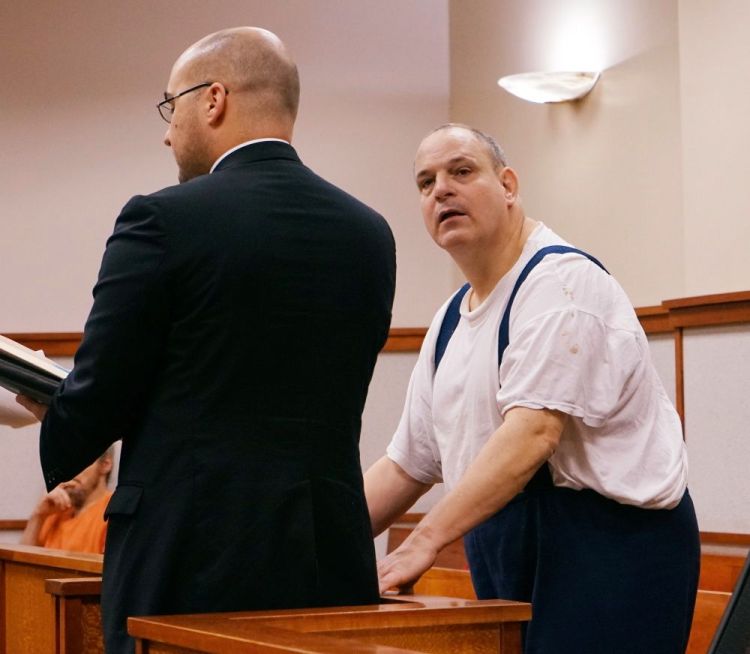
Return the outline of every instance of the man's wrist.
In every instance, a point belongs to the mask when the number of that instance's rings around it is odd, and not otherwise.
[[[433,551],[436,554],[450,542],[447,535],[429,521],[429,514],[414,529],[411,536],[411,544],[420,549]]]

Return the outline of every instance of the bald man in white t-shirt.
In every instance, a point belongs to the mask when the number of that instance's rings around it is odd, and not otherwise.
[[[477,597],[532,601],[534,615],[525,634],[525,653],[586,654],[668,653],[684,651],[689,634],[698,580],[699,544],[694,510],[687,489],[687,461],[680,421],[651,363],[646,337],[625,292],[596,259],[572,247],[543,224],[525,216],[520,202],[518,178],[494,139],[467,126],[449,124],[426,136],[416,154],[415,171],[425,225],[435,242],[452,256],[469,282],[438,311],[427,334],[409,385],[403,416],[385,456],[366,472],[365,486],[374,534],[381,532],[435,483],[445,482],[447,492],[402,545],[378,564],[381,591],[410,584],[434,563],[438,551],[463,535]]]

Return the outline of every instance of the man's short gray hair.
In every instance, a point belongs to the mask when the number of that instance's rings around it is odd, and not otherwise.
[[[430,134],[447,129],[463,129],[473,134],[485,147],[496,169],[497,168],[505,168],[508,164],[507,158],[503,150],[495,139],[488,134],[480,130],[465,124],[457,123],[446,123],[431,131]]]

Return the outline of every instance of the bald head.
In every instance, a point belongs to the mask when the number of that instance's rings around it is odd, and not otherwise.
[[[178,59],[173,69],[199,82],[208,81],[219,81],[232,93],[242,94],[237,101],[253,112],[266,112],[270,114],[282,115],[293,122],[296,117],[299,99],[299,80],[297,68],[280,39],[270,31],[254,27],[235,27],[213,33],[203,38],[188,48]]]
[[[253,139],[274,138],[291,141],[299,100],[299,80],[296,66],[278,37],[269,31],[254,27],[239,27],[222,30],[206,36],[188,48],[177,60],[172,68],[165,98],[170,102],[171,120],[163,142],[172,148],[179,170],[179,181],[185,181],[208,172],[218,157],[236,145]]]

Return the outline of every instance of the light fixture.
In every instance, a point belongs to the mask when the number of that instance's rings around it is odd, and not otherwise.
[[[525,100],[537,103],[552,103],[569,101],[582,98],[592,90],[600,76],[600,72],[535,72],[518,74],[503,77],[498,80],[498,85],[510,93]]]

